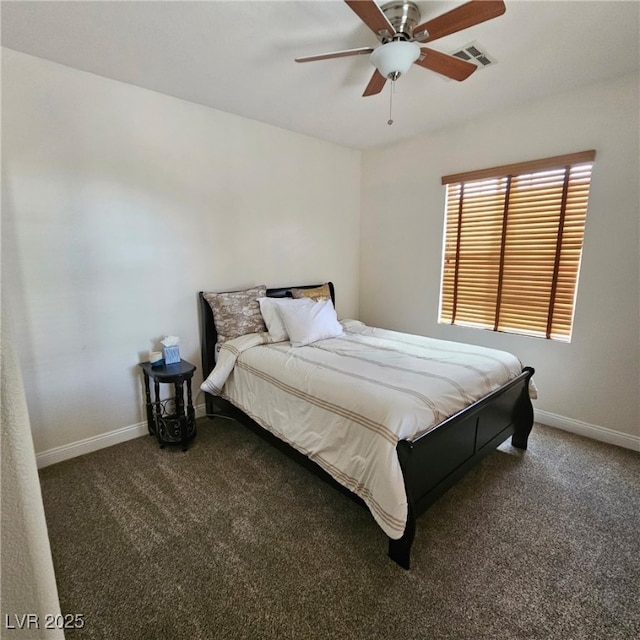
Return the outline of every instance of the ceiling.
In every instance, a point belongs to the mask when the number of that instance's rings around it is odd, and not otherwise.
[[[497,62],[459,83],[415,66],[395,83],[392,126],[387,125],[391,82],[379,96],[361,97],[374,69],[365,55],[298,64],[295,57],[378,44],[374,35],[342,0],[276,0],[105,2],[4,0],[1,7],[2,45],[31,55],[357,149],[370,149],[463,122],[481,115],[610,78],[640,72],[640,2],[507,0],[505,15],[436,41],[429,46],[449,54],[474,40]],[[424,21],[448,11],[464,2],[416,0]]]

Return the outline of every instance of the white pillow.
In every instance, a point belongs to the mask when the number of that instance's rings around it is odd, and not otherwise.
[[[278,310],[292,346],[297,347],[304,346],[320,340],[343,335],[343,329],[338,320],[332,301],[329,299],[305,305],[295,305],[279,306]]]
[[[273,342],[280,342],[288,340],[289,336],[277,309],[283,306],[307,306],[314,303],[310,298],[301,299],[260,297],[258,300],[260,310],[270,337]]]

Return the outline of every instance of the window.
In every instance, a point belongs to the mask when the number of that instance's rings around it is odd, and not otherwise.
[[[564,341],[570,341],[592,166],[596,151],[585,152],[443,177],[442,182],[447,188],[443,266],[439,322],[537,336]]]

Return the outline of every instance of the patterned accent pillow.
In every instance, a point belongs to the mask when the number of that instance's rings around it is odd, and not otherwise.
[[[291,292],[293,299],[308,298],[317,301],[331,299],[331,295],[328,283],[326,283],[318,287],[308,289],[292,288]]]
[[[239,291],[224,292],[220,293],[205,292],[204,296],[213,311],[214,321],[217,334],[217,340],[219,344],[243,335],[266,331],[266,327],[261,313],[258,298],[266,296],[266,285],[255,287]]]

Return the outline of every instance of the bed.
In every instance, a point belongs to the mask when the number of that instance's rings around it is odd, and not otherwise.
[[[220,344],[210,294],[200,291],[200,322],[206,413],[211,417],[220,414],[239,419],[321,476],[366,505],[389,539],[388,556],[403,568],[410,569],[410,552],[416,529],[416,518],[467,472],[510,436],[513,446],[525,450],[534,419],[529,388],[534,369],[522,366],[512,354],[369,327],[355,320],[341,320],[341,334],[298,347],[292,342],[271,340],[264,332],[250,333]],[[284,299],[325,286],[335,304],[334,284],[263,289],[267,298]]]

